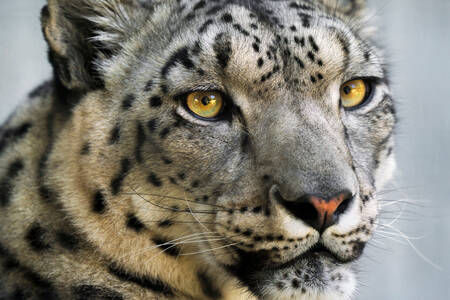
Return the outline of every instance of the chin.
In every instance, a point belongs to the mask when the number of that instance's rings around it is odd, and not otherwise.
[[[352,267],[353,261],[347,262],[342,261],[336,257],[330,252],[320,247],[317,247],[286,263],[279,265],[269,265],[261,263],[264,253],[240,253],[241,263],[227,269],[240,279],[243,284],[249,288],[252,293],[260,299],[268,300],[283,299],[316,300],[344,300],[351,299],[356,289],[356,280]]]

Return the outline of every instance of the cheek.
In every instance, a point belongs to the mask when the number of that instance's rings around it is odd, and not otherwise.
[[[387,158],[381,161],[379,166],[377,170],[376,169],[375,179],[376,189],[379,190],[383,188],[388,181],[392,179],[393,176],[396,169],[396,162],[395,157],[392,153],[391,155],[387,156]]]
[[[225,176],[230,177],[237,166],[242,159],[242,155],[240,151],[240,140],[238,136],[234,136],[225,128],[219,126],[213,127],[181,127],[174,129],[170,136],[160,143],[160,151],[172,162],[167,170],[184,169],[191,172],[195,171],[199,175],[216,177],[221,176]]]

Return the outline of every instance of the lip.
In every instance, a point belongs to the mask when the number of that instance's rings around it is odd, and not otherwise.
[[[277,266],[271,270],[279,270],[291,267],[295,265],[302,260],[312,260],[310,261],[316,260],[320,258],[325,258],[330,260],[335,263],[342,264],[349,263],[339,258],[320,243],[317,243],[312,247],[308,250],[302,254],[287,262]]]
[[[265,261],[267,261],[266,253],[246,252],[236,248],[236,250],[241,258],[241,263],[236,267],[239,269],[243,268],[246,269],[246,273],[249,272],[253,273],[264,272],[275,272],[290,268],[296,265],[301,261],[316,261],[321,258],[324,258],[329,260],[336,264],[344,264],[349,262],[340,259],[320,243],[317,243],[312,247],[308,250],[302,254],[284,263],[280,264],[271,264],[273,265],[264,264]],[[227,267],[231,272],[233,268],[236,273],[236,269],[233,267]]]

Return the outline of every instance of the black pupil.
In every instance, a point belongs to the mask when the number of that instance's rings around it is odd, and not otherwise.
[[[211,101],[209,97],[206,96],[202,98],[201,101],[204,106],[205,106],[209,105]]]
[[[347,85],[347,87],[346,85],[343,89],[344,93],[348,95],[349,94],[351,93],[351,87]]]

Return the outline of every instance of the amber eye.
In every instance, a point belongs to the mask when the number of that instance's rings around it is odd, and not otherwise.
[[[354,108],[360,105],[365,102],[370,94],[370,88],[369,83],[362,79],[358,79],[347,82],[341,86],[341,92],[340,90],[342,104],[344,108]]]
[[[187,108],[197,117],[204,119],[213,119],[218,117],[222,111],[224,104],[222,96],[220,92],[214,91],[199,91],[188,94],[186,102]]]

